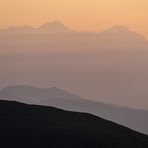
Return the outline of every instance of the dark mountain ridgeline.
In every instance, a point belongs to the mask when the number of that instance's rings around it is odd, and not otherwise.
[[[130,147],[137,148],[148,148],[148,137],[142,134],[136,132],[124,127],[114,123],[92,115],[84,113],[70,112],[50,107],[30,105],[20,103],[16,102],[4,101],[0,101],[0,120],[1,118],[0,127],[0,133],[1,147],[4,143],[6,147],[44,147],[59,148],[57,147],[67,148],[71,147],[72,148],[83,148],[81,147],[90,148],[120,148]]]

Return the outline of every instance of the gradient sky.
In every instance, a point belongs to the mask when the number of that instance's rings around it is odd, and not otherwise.
[[[148,28],[147,30],[148,22],[148,0],[0,0],[0,28],[4,28],[10,26],[26,25],[30,25],[37,26],[43,23],[48,21],[59,20],[71,27],[77,30],[86,30],[99,31],[115,25],[125,25],[134,30],[145,35],[148,39]]]

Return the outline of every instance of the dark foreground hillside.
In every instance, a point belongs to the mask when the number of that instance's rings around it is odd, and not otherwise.
[[[100,118],[89,114],[83,113],[70,112],[50,107],[30,105],[15,102],[5,101],[0,101],[0,141],[1,147],[15,147],[23,148],[21,147],[30,148],[34,148],[38,147],[43,148],[43,147],[54,148],[148,148],[148,137],[146,136],[126,128],[109,121]]]

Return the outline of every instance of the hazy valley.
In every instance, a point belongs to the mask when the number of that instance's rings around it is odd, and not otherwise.
[[[133,31],[124,26],[116,26],[98,33],[81,31],[80,33],[69,28],[60,22],[56,21],[50,23],[46,23],[36,28],[27,26],[17,27],[11,27],[0,31],[0,65],[1,69],[0,78],[1,83],[0,86],[2,88],[14,84],[27,84],[41,87],[58,86],[67,90],[74,92],[78,95],[93,99],[94,101],[98,101],[126,106],[134,108],[144,109],[148,109],[148,92],[147,94],[148,81],[147,77],[148,73],[147,65],[148,61],[148,42],[144,36]]]

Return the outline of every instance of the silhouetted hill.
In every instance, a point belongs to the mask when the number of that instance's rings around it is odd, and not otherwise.
[[[0,101],[0,133],[1,147],[4,143],[6,147],[45,147],[56,148],[60,147],[65,148],[81,148],[85,147],[92,148],[124,148],[128,147],[135,148],[148,148],[148,137],[142,134],[136,132],[124,127],[109,121],[100,118],[89,114],[84,113],[70,112],[50,107],[30,105],[14,102],[4,101]]]
[[[5,88],[3,88],[0,92],[0,99],[7,100],[18,101],[20,102],[33,104],[40,105],[51,106],[71,111],[75,111],[91,113],[92,114],[112,121],[130,128],[143,133],[148,134],[148,112],[147,110],[143,110],[133,109],[121,106],[114,105],[97,102],[85,99],[78,96],[56,87],[46,88],[40,88],[31,86],[17,85],[15,86],[9,86]]]
[[[44,105],[48,105],[71,111],[75,111],[91,113],[92,114],[112,121],[130,128],[143,133],[148,134],[148,111],[146,110],[144,110],[134,109],[122,106],[115,105],[88,100],[82,99],[84,100],[80,100],[58,99],[49,99],[44,102],[40,102],[40,104]]]

